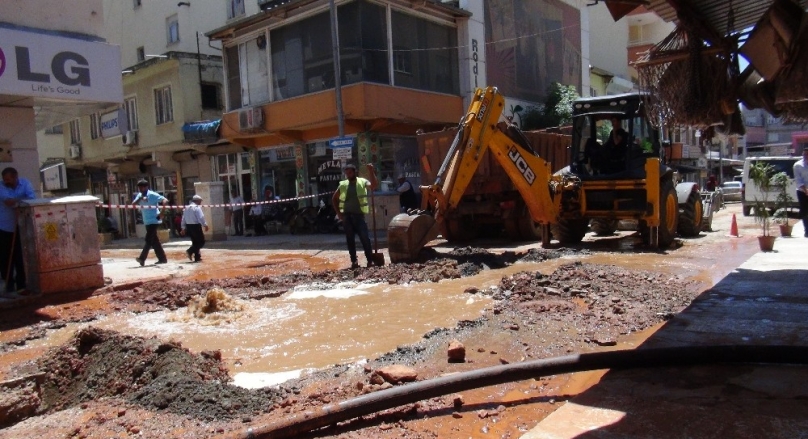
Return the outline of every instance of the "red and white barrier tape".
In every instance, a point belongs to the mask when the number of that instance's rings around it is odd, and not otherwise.
[[[334,191],[330,192],[306,196],[289,198],[278,200],[273,200],[257,202],[251,202],[227,204],[200,204],[200,207],[222,207],[224,208],[239,207],[295,202],[302,200],[320,197],[321,196],[333,194]],[[124,209],[164,209],[183,209],[188,206],[183,205],[182,206],[176,205],[157,205],[159,206],[147,205],[117,204],[102,204],[100,203],[95,206],[99,208]]]

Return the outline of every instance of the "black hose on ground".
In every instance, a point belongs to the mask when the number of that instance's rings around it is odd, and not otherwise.
[[[291,416],[284,420],[263,426],[251,427],[245,431],[222,436],[229,439],[267,439],[290,438],[322,427],[406,404],[444,395],[476,388],[550,375],[604,369],[616,370],[638,368],[688,366],[704,364],[725,363],[808,364],[808,347],[796,346],[764,346],[731,345],[727,346],[694,346],[667,348],[626,350],[580,354],[497,366],[459,373],[391,388]]]

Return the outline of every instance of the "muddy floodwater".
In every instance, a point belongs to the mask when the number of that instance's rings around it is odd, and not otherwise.
[[[8,329],[0,333],[2,377],[21,382],[22,411],[7,416],[0,437],[186,437],[213,438],[398,385],[396,379],[382,378],[385,367],[402,367],[418,381],[502,364],[638,345],[663,323],[749,257],[757,245],[752,239],[726,239],[727,216],[710,232],[660,251],[643,248],[630,231],[603,238],[587,237],[579,247],[539,250],[536,244],[489,243],[487,247],[455,247],[438,243],[432,256],[417,263],[351,270],[344,249],[311,253],[206,250],[206,262],[186,269],[177,261],[148,273],[170,272],[169,279],[140,282],[90,297],[29,310],[30,316],[5,314]],[[310,437],[395,438],[458,437],[519,437],[563,401],[597,382],[602,372],[544,377],[433,398],[330,427]],[[463,347],[463,361],[447,361],[448,349],[458,343]],[[126,251],[117,250],[105,256],[116,260],[133,259]],[[40,380],[41,396],[29,398],[32,380]]]
[[[459,320],[474,320],[493,302],[489,296],[466,294],[466,289],[472,287],[486,288],[497,284],[502,276],[523,270],[552,271],[561,261],[544,263],[519,263],[500,270],[484,270],[473,276],[432,283],[419,283],[400,285],[349,282],[333,285],[322,283],[300,285],[282,296],[255,300],[242,300],[229,295],[222,289],[209,290],[223,295],[213,309],[203,310],[204,301],[191,301],[187,307],[147,313],[114,313],[89,323],[73,323],[49,332],[46,337],[28,343],[27,348],[39,351],[63,343],[82,327],[93,326],[148,338],[153,337],[176,341],[192,351],[220,350],[236,385],[252,388],[270,385],[295,377],[303,370],[367,360],[402,345],[415,343],[426,333],[436,328],[451,327]]]

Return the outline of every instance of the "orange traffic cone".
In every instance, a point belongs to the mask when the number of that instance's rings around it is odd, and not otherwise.
[[[730,236],[735,237],[739,237],[738,228],[735,214],[733,214],[732,217],[731,227],[730,232]]]

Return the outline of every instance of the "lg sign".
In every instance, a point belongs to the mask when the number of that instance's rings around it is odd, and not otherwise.
[[[0,94],[101,102],[120,102],[122,98],[122,89],[120,67],[120,51],[119,47],[97,41],[73,38],[36,31],[0,28]]]
[[[82,55],[72,52],[57,52],[51,60],[50,64],[52,76],[61,84],[67,86],[90,86],[89,62]],[[51,76],[47,73],[36,72],[32,71],[29,49],[26,47],[15,46],[15,50],[17,70],[17,75],[19,80],[47,84],[51,84]],[[69,89],[59,86],[55,88],[43,85],[39,87],[49,87],[51,92],[56,91],[57,93],[80,94],[80,89]]]

